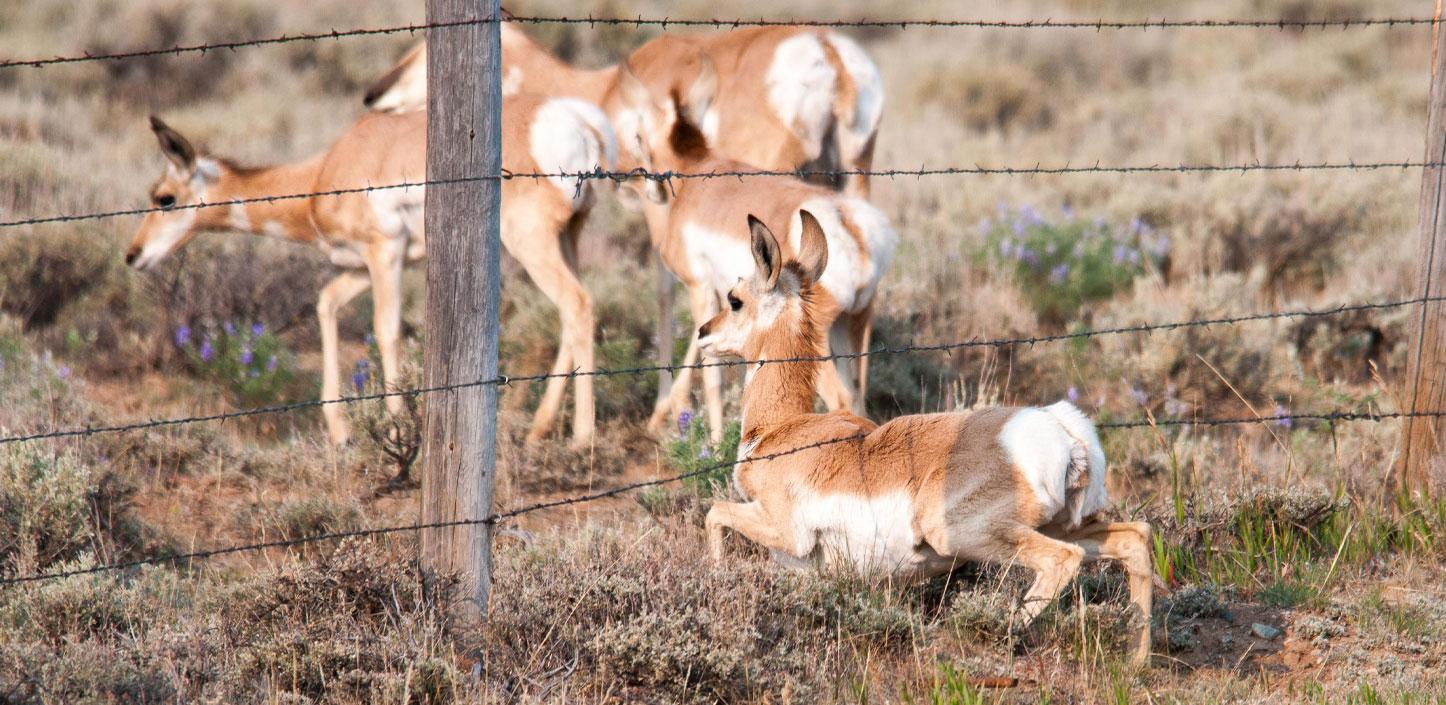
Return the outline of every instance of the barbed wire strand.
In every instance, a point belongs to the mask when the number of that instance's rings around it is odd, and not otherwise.
[[[868,170],[864,169],[822,170],[810,169],[788,170],[716,170],[699,172],[634,170],[614,171],[597,168],[591,171],[567,172],[505,172],[499,176],[470,176],[334,189],[309,192],[251,197],[212,202],[33,217],[0,222],[0,229],[114,218],[162,212],[205,209],[392,190],[467,183],[490,180],[539,179],[576,179],[578,190],[586,180],[607,180],[617,182],[640,178],[666,183],[676,180],[765,177],[789,177],[794,178],[860,176],[883,178],[976,175],[980,176],[1021,175],[1184,173],[1236,173],[1288,171],[1386,170],[1443,167],[1446,163],[1429,161],[1329,162],[1247,163],[1223,165],[1206,164],[1093,166],[967,167]]]
[[[1403,27],[1439,24],[1439,19],[1427,17],[1372,17],[1349,19],[1213,19],[1073,20],[892,19],[824,20],[783,19],[718,19],[539,16],[507,16],[502,22],[518,24],[658,27],[665,31],[671,27],[707,27],[735,29],[745,27],[791,27],[886,29],[936,28],[1027,29],[1091,29],[1096,31],[1134,29],[1246,28],[1287,30],[1334,29],[1346,30],[1378,26]],[[280,35],[269,37],[100,53],[87,53],[41,58],[0,60],[0,68],[39,68],[58,65],[108,61],[121,61],[148,57],[185,55],[309,41],[341,40],[351,38],[425,32],[429,30],[467,27],[497,22],[493,17],[461,20]]]
[[[494,525],[505,520],[544,510],[587,503],[641,489],[669,484],[705,475],[744,463],[766,461],[830,445],[867,439],[867,434],[861,433],[816,442],[787,450],[719,463],[668,477],[629,483],[614,488],[561,499],[542,501],[490,515],[482,519],[467,519],[331,532],[251,544],[237,545],[99,565],[90,567],[0,579],[0,586],[49,581],[84,575],[120,571],[139,567],[202,560],[224,555],[354,538],[372,537],[406,532],[482,524]],[[1096,424],[1099,430],[1179,426],[1216,426],[1304,421],[1345,422],[1361,421],[1378,422],[1392,419],[1425,417],[1436,418],[1446,417],[1446,411],[1408,412],[1370,412],[1336,411],[1326,412],[1228,418],[1165,419],[1148,418],[1124,422],[1108,422]]]
[[[0,445],[45,440],[125,432],[281,413],[334,404],[350,404],[396,397],[410,397],[496,384],[529,383],[557,378],[604,377],[751,365],[768,365],[813,363],[916,352],[935,352],[984,347],[1002,348],[1133,333],[1149,333],[1193,327],[1234,324],[1272,319],[1328,317],[1357,312],[1405,307],[1436,301],[1446,301],[1446,294],[1395,301],[1354,304],[1326,308],[1252,313],[1241,315],[1085,330],[1052,335],[970,340],[936,344],[883,347],[861,352],[762,360],[721,360],[683,365],[657,365],[519,376],[502,375],[495,378],[355,395],[326,400],[318,399],[195,416],[148,420],[108,426],[89,426],[10,436],[0,438]]]

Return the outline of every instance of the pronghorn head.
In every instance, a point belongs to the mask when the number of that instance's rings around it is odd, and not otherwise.
[[[769,340],[793,341],[800,337],[815,338],[811,308],[813,289],[826,268],[828,257],[826,238],[817,219],[807,211],[800,211],[802,229],[799,252],[795,261],[783,262],[779,243],[768,227],[751,214],[748,218],[755,272],[751,278],[741,280],[727,294],[727,308],[699,327],[699,348],[708,356],[723,358],[763,359]],[[796,349],[796,343],[789,343],[790,349]]]
[[[201,208],[186,208],[204,202],[207,190],[219,182],[222,166],[218,161],[200,154],[189,140],[153,115],[149,121],[167,161],[165,171],[150,191],[151,206],[161,209],[147,214],[126,252],[126,263],[141,270],[152,267],[172,252],[188,243],[204,226]]]
[[[619,65],[617,84],[605,106],[615,127],[620,148],[618,168],[625,172],[639,169],[653,173],[679,169],[687,160],[705,157],[709,148],[701,128],[717,91],[718,75],[713,63],[702,51],[688,52],[685,63],[697,67],[692,70],[677,70],[675,65],[668,73],[638,75],[629,59]],[[657,180],[634,176],[625,183],[631,190],[657,204],[666,204],[669,194],[665,185]],[[692,77],[683,83],[678,83],[676,76]],[[658,62],[650,62],[642,66],[656,66]]]

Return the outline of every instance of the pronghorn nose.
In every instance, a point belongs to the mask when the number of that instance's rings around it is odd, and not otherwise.
[[[705,323],[698,328],[698,336],[700,339],[706,337],[709,333],[709,323]]]
[[[138,250],[129,250],[125,255],[125,262],[128,266],[133,265],[139,254]]]

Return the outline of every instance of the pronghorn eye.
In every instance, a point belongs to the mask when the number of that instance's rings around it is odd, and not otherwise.
[[[167,194],[154,197],[154,202],[159,208],[168,209],[174,207],[175,203],[175,196]]]
[[[737,312],[743,307],[743,303],[740,299],[729,293],[727,300],[732,311]]]

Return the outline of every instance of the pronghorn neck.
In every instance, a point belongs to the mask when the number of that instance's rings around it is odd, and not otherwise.
[[[240,167],[222,162],[219,169],[220,175],[216,185],[207,191],[206,200],[210,202],[249,201],[243,204],[234,204],[226,208],[204,209],[211,212],[206,224],[213,228],[234,230],[295,241],[312,242],[316,237],[310,214],[311,198],[289,198],[273,200],[260,200],[271,196],[305,194],[313,191],[322,158],[318,156],[302,162],[259,168]]]
[[[746,440],[760,438],[773,428],[798,416],[813,413],[815,381],[819,362],[780,362],[802,358],[820,357],[826,353],[820,332],[808,312],[812,284],[805,289],[803,313],[793,321],[782,320],[768,333],[749,367],[749,379],[742,398],[742,437]]]

